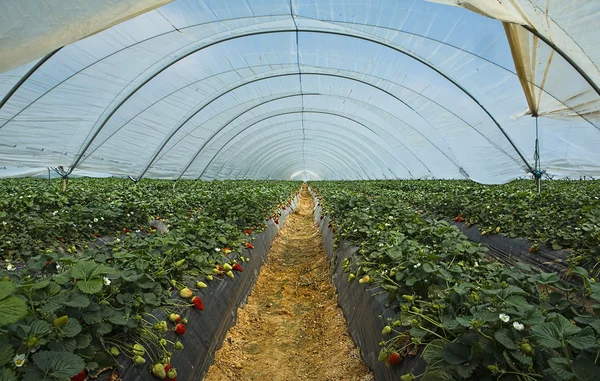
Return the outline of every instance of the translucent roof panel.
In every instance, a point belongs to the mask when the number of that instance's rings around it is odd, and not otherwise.
[[[539,28],[513,19],[511,6],[484,11],[471,5],[469,9],[427,1],[352,0],[348,1],[306,0],[209,1],[177,0],[63,47],[33,61],[0,74],[0,176],[29,176],[61,165],[67,174],[90,173],[171,179],[288,178],[337,179],[434,178],[467,178],[486,183],[500,183],[532,174],[536,135],[539,139],[541,167],[548,176],[558,177],[600,176],[600,157],[595,151],[600,143],[600,98],[595,85],[596,74],[585,75],[582,53],[595,48],[586,42],[572,58],[565,38],[557,45],[543,36],[553,28]],[[588,35],[565,17],[557,15],[555,24],[568,23],[574,41],[587,41]],[[577,8],[563,7],[564,12],[582,13]],[[595,51],[589,52],[591,63],[599,56]]]

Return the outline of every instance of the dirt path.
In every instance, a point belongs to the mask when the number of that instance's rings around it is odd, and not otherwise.
[[[314,223],[312,199],[307,191],[303,190],[296,212],[289,215],[284,227],[274,242],[269,253],[269,260],[262,269],[258,281],[246,306],[238,311],[237,325],[231,328],[221,349],[217,351],[215,361],[204,380],[209,381],[249,380],[268,381],[318,380],[370,381],[374,379],[360,358],[359,351],[350,338],[342,311],[337,307],[335,290],[330,281],[327,256],[323,247],[321,236]]]

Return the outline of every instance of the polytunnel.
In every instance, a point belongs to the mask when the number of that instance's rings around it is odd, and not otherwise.
[[[600,156],[596,151],[600,143],[600,59],[594,27],[600,7],[597,1],[521,0],[510,1],[456,0],[351,0],[347,1],[279,0],[231,1],[159,0],[104,2],[90,5],[78,0],[55,2],[0,2],[0,177],[42,175],[50,168],[61,168],[61,175],[124,176],[165,179],[379,179],[466,178],[485,183],[501,183],[526,176],[562,178],[600,175]]]

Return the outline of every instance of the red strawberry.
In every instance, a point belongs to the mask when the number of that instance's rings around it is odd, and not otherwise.
[[[253,231],[251,230],[253,229],[246,229],[245,232],[246,235],[251,235]]]
[[[60,239],[63,243],[66,242],[66,238],[64,237],[63,237]]]
[[[277,219],[276,219],[273,221],[277,224],[279,224],[279,220]]]
[[[81,372],[76,375],[71,377],[70,380],[73,381],[82,381],[86,379],[87,373],[85,369],[84,368]]]
[[[286,206],[282,206],[284,207],[281,209],[286,210]]]
[[[194,296],[191,301],[194,305],[196,309],[200,310],[204,310],[204,306],[202,301],[200,297],[196,296]]]
[[[321,215],[320,218],[320,220],[324,219],[324,215]]]
[[[99,237],[99,233],[93,233],[93,236],[98,237]]]
[[[180,323],[175,326],[175,332],[180,335],[184,335],[186,330],[186,326]]]
[[[236,263],[234,265],[233,263],[232,269],[239,272],[242,272],[243,270],[240,264]]]
[[[330,222],[328,225],[328,228],[331,228],[332,226],[332,225]]]
[[[52,263],[50,261],[46,261],[45,265],[48,266]]]
[[[169,363],[170,364],[165,364],[164,368],[165,372],[167,372],[173,368],[173,366]]]
[[[386,361],[388,365],[396,365],[401,363],[402,359],[400,355],[396,352],[393,352],[387,359]]]
[[[245,245],[246,247],[246,248],[250,249],[254,249],[254,247],[252,243],[248,242],[247,241]]]

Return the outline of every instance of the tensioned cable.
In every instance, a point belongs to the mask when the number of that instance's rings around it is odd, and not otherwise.
[[[302,79],[302,73],[300,65],[299,40],[299,35],[298,26],[296,22],[294,13],[293,12],[293,7],[292,0],[290,0],[290,15],[294,24],[296,32],[295,31],[296,47],[296,60],[298,71],[300,91],[301,105],[302,112],[301,121],[301,125],[303,136],[302,148],[303,156],[303,164],[305,165],[306,161],[304,152],[305,140],[306,138],[304,128],[304,116],[303,112],[304,108],[304,97]]]

